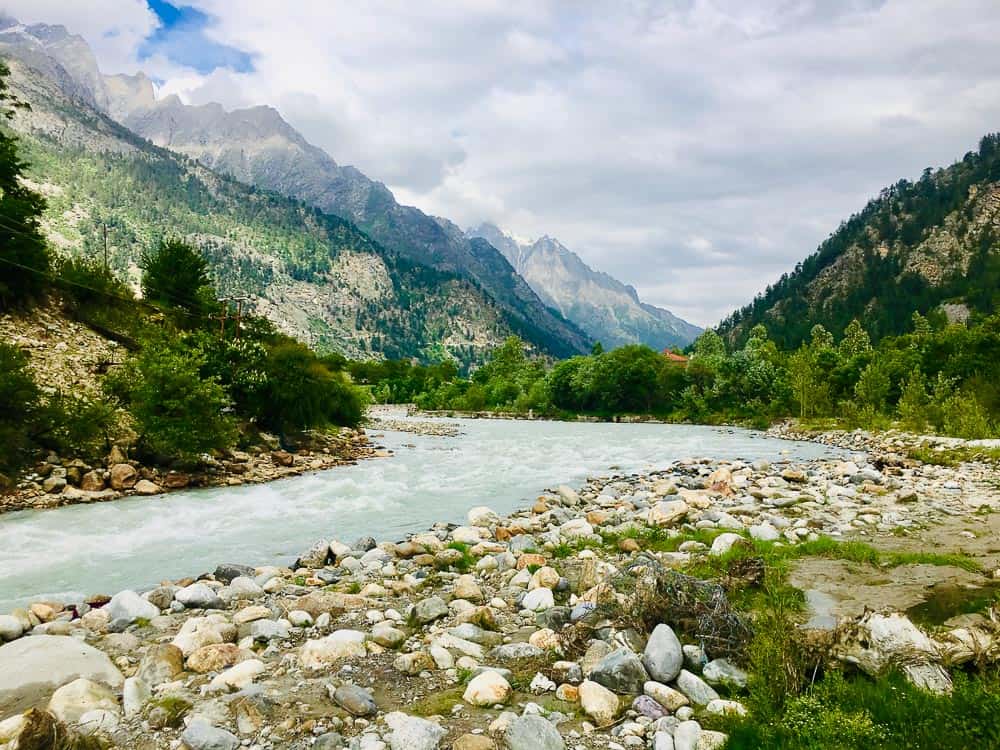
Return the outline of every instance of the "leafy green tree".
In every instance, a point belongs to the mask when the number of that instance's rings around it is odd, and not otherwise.
[[[839,348],[840,355],[845,359],[849,359],[866,354],[871,351],[872,346],[870,337],[868,333],[861,325],[857,319],[853,319],[844,331],[844,335],[840,343]]]
[[[826,401],[827,396],[825,392],[826,384],[819,366],[815,350],[810,346],[803,345],[788,358],[789,381],[795,402],[799,405],[799,417],[805,418],[815,415],[818,411],[820,405]]]
[[[287,339],[273,345],[268,352],[265,364],[266,378],[266,392],[260,404],[259,419],[265,427],[283,432],[327,425],[354,425],[360,422],[366,405],[364,396],[360,390],[349,383],[341,372],[331,372],[305,345]]]
[[[927,426],[927,420],[926,411],[928,403],[928,397],[925,378],[921,371],[918,369],[913,371],[904,386],[897,407],[900,423],[907,429],[919,433],[924,431]]]
[[[222,385],[213,378],[203,378],[201,371],[207,359],[200,349],[191,347],[183,340],[170,341],[163,339],[150,342],[119,371],[110,376],[106,384],[110,392],[124,401],[135,419],[141,443],[152,454],[194,463],[201,454],[231,446],[236,434],[233,419],[226,413],[231,403]]]
[[[889,377],[884,364],[881,360],[874,360],[863,370],[855,388],[855,396],[862,407],[869,407],[876,412],[880,412],[884,409],[891,385]]]
[[[143,294],[146,299],[172,308],[179,308],[195,318],[204,318],[217,307],[214,286],[210,278],[208,261],[191,245],[176,239],[163,240],[155,252],[144,254],[140,264],[143,270],[142,285]]]
[[[45,199],[25,185],[22,178],[26,164],[19,158],[17,140],[6,132],[0,131],[0,309],[24,303],[38,295],[46,286],[51,263],[50,255],[40,229],[40,219],[45,207]],[[0,60],[0,116],[11,118],[17,109],[25,106],[10,91],[7,81],[10,69]]]

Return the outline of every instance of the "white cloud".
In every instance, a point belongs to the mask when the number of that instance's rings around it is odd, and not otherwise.
[[[633,0],[623,3],[508,0],[328,2],[288,0],[277,13],[272,0],[186,0],[215,19],[206,33],[213,40],[254,54],[254,72],[218,71],[207,78],[153,59],[165,88],[195,102],[219,100],[228,106],[272,103],[310,139],[337,159],[389,184],[402,199],[465,224],[489,219],[520,235],[552,234],[595,266],[631,283],[649,300],[687,314],[694,322],[713,323],[790,268],[883,186],[960,157],[1000,122],[1000,59],[994,48],[1000,33],[1000,8],[994,0],[791,0]],[[88,36],[107,67],[128,65],[121,45],[142,34],[142,2],[95,0],[85,11],[63,3],[17,1],[12,13],[60,21]],[[125,25],[120,45],[100,17]]]

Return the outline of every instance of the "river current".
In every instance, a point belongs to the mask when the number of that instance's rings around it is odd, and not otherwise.
[[[162,580],[201,574],[226,561],[254,565],[287,564],[318,538],[336,538],[349,543],[362,536],[395,541],[440,521],[463,522],[468,508],[486,504],[503,515],[530,503],[542,490],[564,484],[576,486],[589,476],[662,468],[677,458],[701,457],[775,461],[829,455],[829,450],[816,444],[785,441],[740,429],[681,425],[455,420],[463,433],[456,437],[432,437],[389,431],[376,441],[395,451],[394,456],[265,484],[195,490],[39,511],[25,511],[0,515],[0,613],[39,597],[71,601],[96,593],[112,594],[124,588],[147,589]]]

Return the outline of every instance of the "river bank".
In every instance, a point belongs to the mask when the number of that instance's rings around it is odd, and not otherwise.
[[[130,460],[117,445],[103,461],[93,465],[78,458],[64,458],[51,454],[20,479],[12,492],[0,493],[0,514],[19,510],[55,508],[68,505],[106,502],[132,496],[151,496],[188,489],[263,483],[351,464],[363,459],[388,456],[371,443],[363,429],[342,428],[334,432],[315,432],[295,451],[284,450],[275,438],[244,451],[234,450],[203,460],[199,466],[190,470],[165,469]]]
[[[795,567],[817,568],[799,587],[820,587],[823,566],[849,564],[868,577],[918,571],[924,584],[964,573],[963,584],[986,587],[1000,565],[996,535],[1000,492],[990,468],[930,466],[895,453],[896,443],[853,436],[842,439],[863,455],[767,460],[688,458],[643,471],[619,472],[542,492],[530,506],[504,515],[484,506],[469,509],[462,526],[443,522],[395,542],[322,538],[289,566],[221,564],[211,575],[168,581],[144,593],[125,591],[74,602],[37,602],[0,620],[0,711],[0,744],[39,729],[98,734],[115,747],[145,749],[176,747],[179,739],[193,750],[255,748],[528,749],[649,747],[687,750],[722,747],[729,718],[744,711],[746,660],[739,628],[698,632],[676,622],[680,583],[709,578],[711,569],[731,579],[735,561],[780,557]],[[878,672],[894,649],[910,654],[912,677],[937,690],[948,689],[946,668],[998,653],[996,632],[984,618],[931,630],[931,641],[902,617],[833,612],[828,606],[817,622],[832,658]],[[740,563],[741,584],[708,584],[737,620],[753,616],[737,607],[740,590],[755,588],[753,564]],[[949,556],[927,554],[925,540],[949,528]],[[868,540],[876,558],[856,559],[859,549],[832,540]],[[892,635],[864,650],[857,644],[873,631]],[[851,629],[833,627],[838,616],[850,621]],[[17,714],[34,705],[50,713]]]

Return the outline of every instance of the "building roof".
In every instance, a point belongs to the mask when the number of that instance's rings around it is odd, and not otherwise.
[[[679,363],[687,363],[688,359],[686,356],[678,354],[668,349],[664,349],[662,353],[665,358],[669,361]]]

